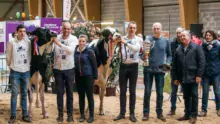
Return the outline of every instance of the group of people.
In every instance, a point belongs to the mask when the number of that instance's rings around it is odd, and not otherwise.
[[[79,121],[82,122],[85,120],[84,110],[85,102],[85,96],[86,94],[88,99],[89,105],[90,115],[87,121],[89,123],[93,122],[94,118],[94,109],[93,88],[93,84],[97,78],[97,65],[95,55],[92,49],[88,48],[86,44],[87,44],[88,39],[86,35],[80,35],[79,38],[71,35],[71,24],[68,22],[63,23],[62,34],[52,40],[55,44],[54,49],[55,52],[53,69],[57,90],[57,98],[58,116],[56,120],[59,122],[63,122],[64,118],[63,107],[63,98],[64,92],[66,92],[67,100],[67,122],[74,122],[73,113],[73,84],[75,80],[76,85],[79,96],[79,101],[80,107],[81,117]],[[24,25],[19,25],[16,30],[17,36],[9,41],[7,45],[6,54],[6,58],[7,64],[10,69],[10,80],[12,93],[11,98],[11,115],[8,123],[14,123],[16,119],[16,114],[17,96],[19,91],[18,88],[20,87],[21,98],[22,116],[22,120],[26,122],[30,122],[32,121],[28,114],[27,107],[27,99],[28,85],[30,77],[30,73],[31,67],[30,68],[31,54],[31,48],[30,41],[26,38],[26,30]]]
[[[162,27],[161,23],[155,22],[152,27],[153,32],[153,36],[150,36],[147,40],[151,42],[150,52],[148,53],[143,52],[143,60],[148,59],[149,65],[144,67],[144,83],[145,87],[143,109],[143,116],[142,120],[145,121],[149,120],[150,106],[150,99],[153,79],[155,79],[156,92],[157,96],[156,101],[156,108],[157,118],[164,122],[167,120],[163,115],[163,99],[164,77],[167,70],[162,68],[161,69],[161,65],[169,65],[172,67],[171,72],[171,85],[172,89],[171,98],[171,110],[167,115],[175,115],[176,108],[176,104],[178,85],[182,84],[181,85],[183,89],[183,96],[185,108],[184,112],[185,112],[184,116],[177,119],[178,121],[182,121],[189,120],[189,122],[193,124],[196,123],[197,116],[205,117],[207,113],[209,86],[213,85],[214,90],[217,115],[220,116],[220,69],[220,32],[216,33],[211,30],[205,31],[204,41],[200,44],[193,39],[190,32],[181,28],[177,28],[176,33],[177,37],[171,42],[161,35]],[[139,40],[135,34],[136,30],[136,23],[130,23],[128,27],[128,33],[121,42],[126,47],[121,47],[125,49],[124,50],[122,59],[126,59],[121,64],[119,74],[120,98],[120,112],[118,116],[114,119],[115,121],[126,118],[125,117],[127,82],[129,80],[130,101],[129,105],[130,113],[130,119],[132,122],[136,122],[136,118],[134,113],[135,105],[135,92],[137,77],[136,66],[134,66],[138,64],[138,57],[134,57],[138,53],[137,49],[141,47],[139,43]],[[201,81],[203,86],[202,107],[202,111],[198,115],[198,86]]]
[[[164,64],[172,66],[171,73],[172,86],[171,105],[171,110],[169,115],[174,115],[176,108],[176,101],[178,85],[181,84],[183,91],[183,95],[185,107],[185,115],[177,120],[179,121],[186,120],[190,120],[190,123],[195,123],[198,113],[198,84],[202,81],[203,88],[202,109],[201,116],[206,116],[208,101],[209,85],[213,84],[216,100],[216,107],[217,113],[220,117],[220,85],[219,81],[220,73],[220,44],[214,31],[209,30],[205,32],[205,42],[200,46],[192,42],[190,33],[182,28],[176,28],[177,37],[171,43],[161,34],[162,30],[162,24],[157,22],[152,25],[153,35],[147,39],[151,42],[150,53],[146,55],[144,50],[142,60],[148,59],[149,65],[144,67],[144,82],[145,88],[144,93],[143,116],[142,120],[146,122],[149,118],[150,110],[150,101],[153,79],[155,79],[157,99],[156,104],[156,108],[157,118],[165,122],[167,120],[163,115],[163,96],[164,78],[166,71],[159,67]],[[84,122],[86,117],[84,113],[85,103],[85,95],[87,96],[89,107],[89,117],[87,122],[91,124],[94,120],[94,109],[93,84],[98,80],[98,75],[96,57],[93,50],[87,46],[88,38],[86,35],[82,34],[78,38],[72,35],[71,34],[71,24],[68,22],[64,22],[62,28],[62,33],[57,38],[53,39],[55,52],[53,69],[57,90],[57,101],[58,113],[57,122],[64,122],[63,103],[63,98],[64,92],[66,92],[67,100],[67,122],[74,122],[73,113],[73,83],[75,81],[79,99],[79,107],[81,116],[79,120],[80,122]],[[7,64],[10,69],[10,81],[12,85],[11,106],[11,116],[8,123],[14,123],[16,119],[16,109],[18,90],[18,86],[20,86],[22,113],[22,120],[26,122],[31,122],[31,118],[28,116],[27,107],[27,100],[28,84],[30,76],[30,53],[30,41],[25,38],[26,34],[25,28],[22,24],[17,27],[17,36],[8,42],[7,46],[6,55]],[[120,100],[120,114],[113,120],[116,121],[125,118],[126,108],[126,96],[128,81],[129,79],[129,90],[130,94],[129,101],[130,119],[133,123],[137,121],[135,114],[136,92],[136,86],[138,75],[139,53],[142,46],[140,44],[141,38],[136,35],[137,25],[135,22],[129,22],[127,30],[127,34],[119,39],[121,43],[121,60],[119,72]]]

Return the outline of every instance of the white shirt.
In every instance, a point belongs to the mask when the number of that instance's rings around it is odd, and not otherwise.
[[[127,45],[122,44],[122,60],[124,64],[128,64],[137,63],[139,62],[139,57],[140,45],[140,41],[141,41],[140,37],[136,36],[134,38],[130,39],[126,36],[123,37],[123,38],[127,43]]]
[[[24,73],[25,72],[30,71],[30,65],[31,53],[30,49],[31,49],[30,45],[30,41],[28,40],[22,39],[24,40],[18,40],[17,38],[13,38],[8,42],[6,50],[6,60],[8,67],[15,71]]]
[[[61,35],[58,35],[58,41],[62,43],[60,48],[59,46],[55,44],[55,50],[54,65],[54,69],[63,70],[67,70],[71,69],[75,67],[74,60],[74,54],[75,48],[78,43],[78,41],[77,37],[74,36],[70,34],[68,38],[67,39],[63,39],[62,37],[62,33]]]

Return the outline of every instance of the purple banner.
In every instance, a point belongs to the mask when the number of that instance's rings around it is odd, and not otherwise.
[[[0,42],[0,54],[4,54],[4,42]]]
[[[62,19],[60,18],[41,18],[41,27],[44,27],[49,29],[58,34],[62,33],[61,32],[62,24]]]

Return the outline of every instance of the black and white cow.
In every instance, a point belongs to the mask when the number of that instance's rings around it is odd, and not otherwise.
[[[104,115],[103,105],[103,101],[104,95],[106,88],[107,79],[111,72],[112,71],[110,67],[111,60],[113,55],[114,49],[117,44],[117,39],[120,35],[116,29],[110,27],[106,27],[102,32],[102,36],[100,39],[96,39],[89,43],[89,47],[93,48],[96,56],[98,68],[98,81],[96,85],[98,85],[100,88],[99,96],[100,98],[100,105],[99,109],[100,115]]]
[[[36,30],[31,33],[35,36],[31,41],[31,76],[29,88],[29,116],[32,117],[32,109],[33,95],[31,89],[32,84],[36,85],[35,86],[36,94],[36,107],[40,108],[39,107],[38,91],[39,93],[40,91],[40,97],[42,108],[42,112],[43,118],[48,118],[48,116],[47,112],[45,108],[44,99],[44,93],[45,83],[46,85],[49,81],[50,74],[51,74],[49,70],[52,70],[52,66],[51,68],[53,61],[53,40],[52,42],[53,37],[56,37],[56,34],[52,33],[51,33],[49,29],[37,28]]]

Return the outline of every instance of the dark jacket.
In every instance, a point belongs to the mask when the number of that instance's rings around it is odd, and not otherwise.
[[[76,76],[91,76],[95,79],[99,78],[98,77],[97,64],[95,55],[93,50],[87,47],[80,53],[78,50],[78,44],[75,49],[74,58],[76,74]]]
[[[219,75],[220,73],[220,43],[219,45],[218,41],[215,41],[212,46],[213,46],[211,50],[208,50],[208,44],[206,43],[205,42],[202,46],[205,54],[206,60],[205,70],[204,75],[205,76],[213,77]]]
[[[176,50],[180,44],[178,40],[176,39],[178,38],[174,38],[172,42],[170,43],[171,45],[172,59],[172,63],[173,61]]]
[[[205,58],[204,53],[202,47],[192,42],[190,42],[188,47],[185,52],[184,50],[184,46],[182,45],[181,45],[177,48],[173,63],[173,69],[174,73],[173,74],[173,78],[174,80],[178,80],[181,83],[195,83],[196,81],[196,77],[202,77],[204,71],[205,63]]]

